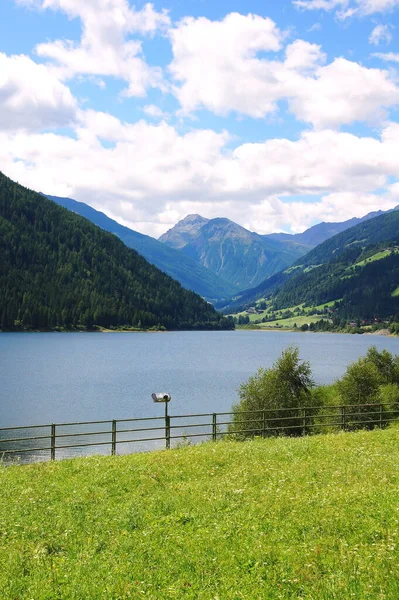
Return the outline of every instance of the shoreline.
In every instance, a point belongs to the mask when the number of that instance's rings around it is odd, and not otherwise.
[[[137,333],[160,334],[164,334],[174,332],[206,332],[229,331],[236,331],[232,329],[174,329],[170,330],[162,329],[112,329],[103,328],[99,329],[90,329],[86,330],[82,329],[49,329],[15,330],[0,330],[0,335],[3,333],[13,333],[17,334],[26,333],[52,333],[56,334],[73,333],[79,334],[86,333],[98,333],[96,334],[105,333],[107,334],[112,333],[130,333],[132,334]]]
[[[392,337],[399,337],[397,334],[391,333],[386,329],[381,330],[377,330],[373,332],[369,331],[360,332],[336,331],[309,331],[311,330],[301,331],[298,327],[297,329],[291,328],[281,328],[241,327],[237,327],[235,331],[247,331],[270,332],[292,333],[309,334],[328,334],[351,335],[355,335],[360,336],[364,335],[369,336]]]
[[[156,334],[164,334],[178,331],[183,332],[206,331],[210,332],[221,331],[252,331],[268,333],[271,332],[288,333],[309,334],[320,334],[359,335],[397,338],[399,335],[390,332],[386,329],[381,330],[360,332],[336,331],[309,331],[311,330],[302,331],[298,328],[278,328],[244,327],[237,326],[234,330],[224,330],[216,329],[212,330],[206,329],[200,329],[196,330],[188,329],[181,330],[151,329],[114,329],[102,328],[86,330],[82,329],[46,329],[24,330],[0,330],[0,334],[5,333],[13,333],[17,334],[24,333],[55,333],[53,334],[74,333],[78,334],[85,333],[109,334],[116,333],[126,333],[135,334],[139,333]]]
[[[3,333],[57,333],[61,334],[66,333],[131,333],[167,333],[173,330],[130,329],[115,329],[100,328],[96,329],[38,329],[16,330],[0,330],[0,334]]]

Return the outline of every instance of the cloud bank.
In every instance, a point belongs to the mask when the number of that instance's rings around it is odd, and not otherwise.
[[[399,126],[392,117],[399,104],[399,90],[396,73],[390,68],[372,68],[343,56],[329,56],[322,46],[294,36],[291,30],[279,27],[271,18],[260,15],[231,13],[218,20],[189,16],[172,23],[168,12],[147,4],[139,11],[123,0],[18,0],[34,9],[58,11],[81,24],[79,40],[58,39],[37,44],[30,56],[0,54],[0,169],[21,183],[50,194],[65,195],[84,201],[135,229],[157,236],[189,213],[199,212],[207,217],[226,216],[262,234],[278,230],[300,231],[320,220],[342,220],[374,210],[391,208],[399,203]],[[143,98],[142,119],[129,121],[85,103],[71,93],[73,83],[82,76],[98,86],[98,94],[105,93],[109,76],[123,83],[125,98]],[[394,9],[399,0],[297,0],[294,5],[303,10],[317,9],[342,15],[369,15]],[[229,132],[229,119],[246,119],[251,123],[262,123],[266,119],[291,119],[300,126],[301,134],[264,137],[244,143]],[[145,57],[144,46],[157,34],[170,49],[170,64],[156,65]],[[391,28],[376,25],[370,37],[371,44],[387,43]],[[155,87],[176,111],[161,109],[148,94]],[[200,111],[219,119],[217,128],[195,120]],[[382,61],[399,62],[396,53],[376,53]]]

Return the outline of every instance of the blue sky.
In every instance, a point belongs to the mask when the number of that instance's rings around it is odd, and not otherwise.
[[[398,40],[399,0],[321,0],[171,1],[134,4],[121,0],[2,0],[0,7],[0,96],[3,105],[0,120],[0,169],[15,180],[49,194],[66,195],[88,203],[133,228],[157,237],[186,214],[195,212],[207,217],[226,216],[262,234],[280,230],[298,232],[321,220],[336,221],[399,205],[399,45]]]

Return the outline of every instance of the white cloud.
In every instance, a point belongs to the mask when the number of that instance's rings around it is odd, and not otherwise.
[[[9,130],[22,128],[31,130],[67,126],[75,120],[77,109],[76,102],[68,88],[58,80],[54,72],[46,66],[37,64],[28,57],[23,55],[15,56],[10,56],[0,53],[0,128]]]
[[[307,31],[309,32],[320,31],[322,28],[322,26],[320,22],[316,22],[310,27],[309,27]]]
[[[155,118],[167,118],[169,117],[168,113],[164,112],[159,106],[152,104],[143,107],[143,112],[150,117]]]
[[[399,0],[293,0],[293,3],[297,8],[307,10],[315,10],[336,11],[338,17],[344,19],[349,18],[355,15],[368,15],[392,11],[399,6]]]
[[[314,130],[304,132],[297,141],[282,138],[238,145],[232,151],[229,133],[197,129],[184,134],[164,121],[152,125],[143,120],[127,124],[109,113],[79,109],[67,86],[59,78],[87,76],[98,85],[106,85],[102,77],[113,76],[126,80],[128,95],[144,95],[149,85],[163,85],[161,72],[148,66],[141,55],[141,42],[130,36],[154,33],[169,26],[169,17],[148,4],[139,12],[129,7],[127,0],[33,0],[37,8],[63,10],[71,18],[81,18],[83,30],[80,42],[57,41],[38,45],[38,54],[55,61],[57,65],[38,65],[27,57],[8,57],[0,54],[0,168],[11,177],[35,189],[85,201],[127,225],[156,236],[190,212],[199,212],[208,217],[226,216],[262,233],[288,228],[299,231],[319,220],[339,220],[396,204],[399,177],[399,124],[386,125],[379,139],[338,132],[339,126],[357,121],[381,123],[389,109],[399,103],[399,91],[389,70],[370,69],[340,57],[327,64],[321,46],[297,39],[284,47],[285,35],[269,18],[232,13],[220,21],[186,18],[169,31],[174,56],[170,68],[175,83],[172,89],[186,114],[202,107],[222,115],[232,112],[260,118],[276,110],[283,99],[297,119],[313,125]],[[26,133],[22,128],[39,129],[73,125],[73,136],[50,133]],[[142,111],[151,118],[164,119],[168,116],[156,105],[147,104]],[[350,11],[354,3],[334,2],[335,10]],[[325,9],[331,2],[319,0]],[[301,200],[305,195],[314,201]]]
[[[383,60],[387,62],[395,62],[399,63],[399,53],[395,53],[389,52],[391,53],[375,53],[372,55]]]
[[[184,112],[188,113],[202,106],[218,114],[225,114],[232,110],[255,117],[261,117],[275,110],[275,103],[280,94],[279,84],[268,60],[257,57],[259,52],[276,52],[281,49],[283,35],[271,19],[250,14],[246,16],[232,12],[220,21],[212,21],[202,17],[197,19],[190,17],[185,18],[169,32],[174,57],[169,69],[176,82],[180,83],[174,91],[182,106]]]
[[[177,83],[174,87],[174,93],[181,104],[183,113],[187,114],[203,107],[219,115],[225,115],[234,112],[257,118],[261,118],[277,110],[279,100],[287,100],[291,111],[298,119],[311,124],[318,128],[337,127],[357,121],[378,123],[386,117],[386,110],[399,104],[399,92],[389,72],[381,69],[370,69],[343,58],[336,59],[328,65],[324,65],[326,57],[319,46],[299,39],[286,46],[284,59],[276,59],[275,54],[265,58],[257,56],[260,50],[276,51],[281,48],[283,34],[277,30],[273,22],[259,17],[231,14],[221,21],[213,22],[206,19],[185,19],[170,31],[174,58],[169,68]]]
[[[294,231],[300,231],[319,220],[341,220],[381,208],[390,208],[399,202],[393,196],[392,178],[399,180],[399,125],[392,123],[383,130],[380,140],[330,130],[305,132],[297,141],[274,139],[241,145],[229,152],[227,144],[231,142],[227,133],[216,133],[210,130],[195,130],[183,135],[164,122],[154,126],[142,121],[131,124],[122,122],[108,114],[88,111],[80,113],[80,124],[76,131],[76,138],[52,134],[0,133],[0,169],[16,180],[35,189],[58,195],[66,195],[88,203],[126,224],[151,235],[158,235],[188,213],[199,212],[208,217],[226,216],[262,233],[288,228],[290,223]],[[304,195],[314,199],[311,203],[300,200]],[[111,143],[112,147],[101,145],[101,139]]]
[[[133,34],[153,34],[159,29],[169,27],[170,21],[166,11],[157,12],[151,3],[147,4],[139,12],[129,7],[127,0],[58,0],[34,0],[35,7],[42,9],[62,10],[71,18],[79,18],[82,23],[82,36],[79,44],[69,40],[59,40],[39,44],[36,49],[37,55],[57,62],[64,78],[70,78],[76,75],[111,76],[124,79],[129,84],[125,92],[128,96],[144,96],[148,87],[155,86],[162,86],[162,74],[159,68],[150,67],[143,58],[141,40],[129,38]],[[23,2],[32,4],[32,0],[20,0]]]
[[[310,43],[302,40],[297,40],[287,46],[285,52],[285,56],[284,69],[305,73],[312,74],[319,65],[325,62],[326,58],[319,45]]]
[[[361,217],[370,212],[394,208],[395,200],[390,190],[387,195],[365,194],[354,192],[338,192],[325,195],[319,201],[309,202],[302,201],[286,202],[275,196],[264,200],[261,204],[252,206],[248,214],[248,219],[245,225],[248,229],[257,231],[264,234],[283,230],[298,233],[318,222],[324,221],[329,222],[339,222],[355,217]]]
[[[385,25],[379,24],[374,28],[369,37],[369,43],[377,46],[381,44],[389,44],[392,40],[392,34],[390,25]]]
[[[341,133],[330,130],[315,132],[306,132],[295,142],[283,139],[268,140],[263,143],[255,144],[251,143],[242,145],[234,151],[236,173],[245,173],[246,185],[250,184],[250,189],[266,195],[306,195],[327,194],[336,191],[348,191],[361,194],[367,193],[385,185],[387,176],[391,174],[397,176],[399,172],[399,166],[387,150],[392,151],[399,141],[394,134],[394,142],[386,140],[384,144],[373,138],[361,138],[348,133]]]
[[[388,12],[393,10],[399,7],[399,0],[356,0],[357,3],[361,12],[367,15],[377,13]]]
[[[140,11],[130,8],[128,0],[87,0],[83,2],[79,0],[16,0],[18,4],[27,5],[33,8],[45,10],[46,9],[60,10],[64,12],[71,18],[81,18],[85,29],[84,34],[89,37],[97,34],[104,40],[111,41],[118,37],[120,32],[150,34],[161,28],[165,28],[170,25],[170,19],[166,10],[157,13],[152,3],[146,3]]]
[[[376,124],[382,121],[386,115],[386,109],[399,104],[399,89],[395,84],[388,72],[380,69],[370,69],[340,57],[328,65],[317,69],[315,78],[309,77],[294,89],[289,104],[292,111],[298,119],[312,123],[316,128],[333,127],[338,127],[343,124],[349,124],[356,121],[364,121]]]
[[[348,0],[294,0],[293,3],[297,8],[309,10],[324,10],[329,11],[333,10],[337,8],[342,8],[348,6]]]

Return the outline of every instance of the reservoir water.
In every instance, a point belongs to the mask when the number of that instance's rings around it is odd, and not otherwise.
[[[178,414],[229,411],[238,398],[237,390],[244,381],[260,367],[269,367],[282,351],[291,344],[299,346],[301,358],[310,360],[317,383],[330,383],[342,375],[347,365],[364,354],[371,345],[399,354],[399,338],[364,335],[345,335],[281,332],[238,331],[222,332],[121,333],[0,333],[0,427],[58,422],[136,418],[162,415],[163,407],[152,403],[151,392],[171,392],[170,414]]]

